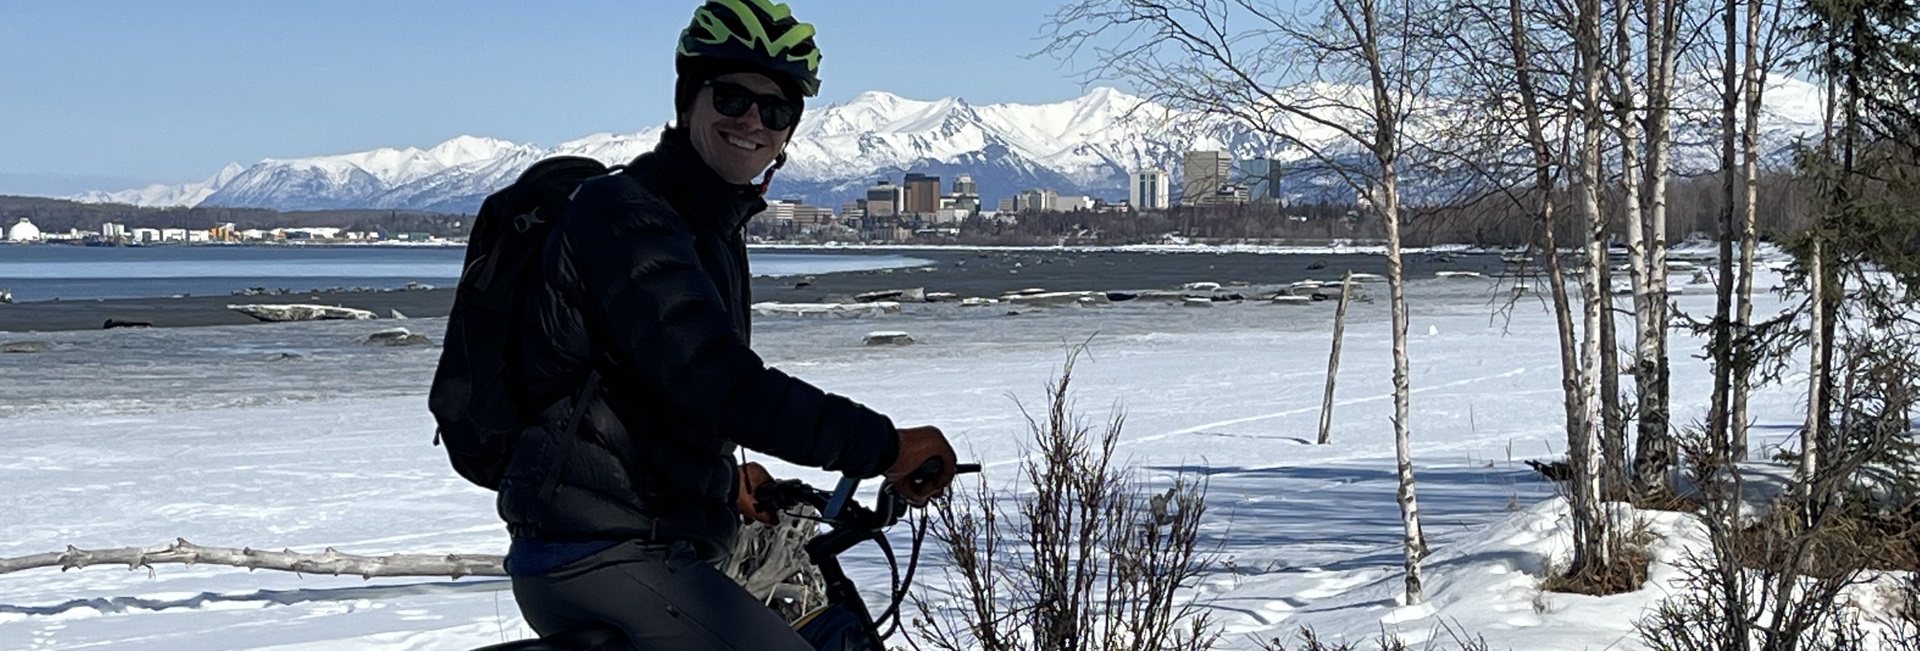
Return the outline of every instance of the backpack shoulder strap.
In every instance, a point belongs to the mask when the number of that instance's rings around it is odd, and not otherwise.
[[[576,396],[566,426],[559,439],[561,445],[569,448],[578,442],[580,423],[596,396],[601,379],[600,370],[596,369],[590,372],[586,382]],[[551,500],[558,486],[563,468],[571,454],[555,454],[552,458],[552,463],[545,476],[540,493],[543,500]]]

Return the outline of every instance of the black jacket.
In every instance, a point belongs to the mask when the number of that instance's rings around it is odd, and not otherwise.
[[[623,170],[583,184],[547,243],[543,261],[545,283],[522,312],[519,360],[524,404],[553,404],[518,442],[499,493],[499,512],[516,536],[558,540],[686,539],[711,558],[726,552],[737,529],[735,444],[799,464],[871,478],[889,467],[898,455],[897,433],[887,417],[768,367],[749,347],[749,274],[741,226],[766,206],[753,187],[725,183],[703,163],[683,132],[673,128],[653,151],[639,157]],[[573,401],[593,368],[603,375],[575,434],[565,432]]]

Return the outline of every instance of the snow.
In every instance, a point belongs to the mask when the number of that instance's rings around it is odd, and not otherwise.
[[[1332,310],[1286,309],[1251,302],[1201,310],[1131,304],[1041,309],[1016,317],[944,304],[912,305],[899,314],[854,320],[763,317],[756,321],[756,347],[782,369],[887,412],[901,425],[938,424],[993,485],[1015,490],[1026,430],[1015,398],[1032,407],[1072,344],[1093,337],[1075,376],[1080,411],[1095,419],[1118,407],[1128,414],[1119,455],[1157,481],[1185,472],[1207,477],[1211,518],[1204,529],[1223,561],[1195,593],[1227,629],[1223,648],[1244,649],[1310,624],[1329,640],[1371,640],[1385,629],[1418,644],[1449,624],[1502,649],[1641,649],[1630,625],[1671,588],[1666,567],[1640,592],[1605,598],[1541,594],[1536,584],[1567,552],[1566,508],[1521,459],[1555,456],[1563,449],[1553,325],[1542,303],[1528,298],[1501,312],[1506,290],[1490,279],[1420,279],[1409,283],[1412,338],[1414,439],[1420,502],[1434,555],[1425,563],[1428,605],[1401,605],[1400,535],[1394,476],[1386,303],[1356,303],[1348,318],[1331,445],[1314,446]],[[0,357],[0,431],[10,452],[0,462],[0,558],[82,547],[152,546],[181,538],[204,545],[358,553],[500,553],[507,543],[488,494],[448,470],[424,403],[437,348],[359,345],[383,324],[339,322],[35,335],[57,343],[54,352]],[[359,579],[162,564],[150,573],[107,567],[0,575],[0,649],[465,649],[528,635],[503,580]],[[1702,413],[1709,381],[1705,365],[1685,351],[1700,343],[1675,332],[1675,418]],[[1649,514],[1664,560],[1704,544],[1682,515]],[[1797,423],[1801,396],[1791,389],[1765,388],[1752,403],[1760,425]],[[848,570],[878,604],[888,575],[875,550],[863,547],[847,560]],[[919,343],[910,347],[866,347],[861,337],[877,329],[910,330]],[[828,483],[826,474],[759,457],[778,476]],[[939,590],[941,561],[930,555],[919,584]],[[1711,309],[1711,296],[1682,295],[1680,306],[1697,314]],[[410,327],[438,333],[437,320],[418,319]],[[1779,307],[1762,296],[1761,315]]]
[[[810,108],[796,132],[781,179],[822,205],[836,205],[878,178],[908,171],[964,170],[976,174],[980,189],[991,197],[1039,186],[1106,197],[1124,189],[1125,173],[1152,165],[1179,175],[1182,157],[1189,148],[1229,149],[1237,158],[1267,157],[1281,162],[1304,159],[1304,149],[1280,145],[1221,118],[1185,114],[1113,88],[1096,87],[1077,98],[1055,103],[973,105],[960,98],[912,99],[881,91],[868,91],[846,102]],[[611,164],[625,162],[655,146],[663,127],[656,125],[633,133],[595,133],[551,147],[463,135],[428,148],[390,148],[328,156],[265,160],[240,170],[236,164],[201,183],[79,195],[74,199],[153,205],[240,205],[298,209],[325,208],[390,208],[468,211],[538,158],[582,154]],[[1770,79],[1762,143],[1770,152],[1817,131],[1822,103],[1819,88],[1790,77]],[[1418,119],[1406,126],[1408,142],[1433,142],[1451,123],[1485,118],[1482,110],[1451,110],[1429,97]],[[1277,126],[1303,142],[1329,146],[1336,156],[1352,148],[1336,128],[1268,109]],[[1676,155],[1677,170],[1695,170],[1718,158],[1684,122]],[[1364,96],[1364,88],[1315,82],[1281,90],[1281,94],[1340,99]],[[1683,94],[1683,106],[1718,106],[1702,89],[1706,78],[1696,74]],[[1352,110],[1328,107],[1318,117],[1349,126],[1362,120]],[[1354,107],[1365,102],[1339,101]]]
[[[153,184],[142,188],[110,192],[94,191],[75,196],[74,200],[91,203],[111,203],[160,207],[184,206],[189,207],[196,206],[217,190],[230,182],[247,169],[236,163],[229,163],[212,177],[201,182],[178,185]]]

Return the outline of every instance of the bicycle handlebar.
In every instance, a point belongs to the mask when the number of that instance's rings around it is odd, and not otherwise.
[[[783,511],[798,506],[810,506],[820,513],[820,519],[836,527],[856,526],[874,529],[881,529],[892,525],[906,509],[905,501],[894,493],[890,484],[883,484],[873,509],[862,505],[852,497],[861,480],[844,476],[833,491],[819,489],[797,479],[780,480],[761,487],[754,494],[755,501],[765,509]],[[981,472],[981,465],[975,462],[955,465],[956,475]],[[937,473],[937,467],[931,471]]]

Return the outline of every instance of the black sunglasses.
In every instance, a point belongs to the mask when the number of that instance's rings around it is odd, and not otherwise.
[[[745,115],[750,107],[757,106],[760,120],[763,126],[773,131],[783,131],[793,126],[798,117],[800,109],[796,104],[778,95],[756,93],[738,84],[716,80],[706,80],[702,86],[712,89],[711,102],[715,111],[727,117],[740,117]]]

